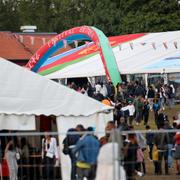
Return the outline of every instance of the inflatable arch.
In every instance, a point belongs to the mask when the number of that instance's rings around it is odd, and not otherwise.
[[[73,43],[75,41],[80,40],[84,40],[93,41],[97,46],[100,52],[101,59],[104,67],[107,78],[112,81],[115,86],[118,82],[121,82],[121,78],[120,75],[114,55],[108,40],[104,33],[98,29],[94,27],[84,26],[79,26],[81,27],[76,27],[65,31],[48,41],[48,43],[43,46],[31,57],[29,61],[26,65],[27,68],[35,72],[39,71],[38,70],[45,61],[59,49],[63,47],[65,41],[69,44]]]

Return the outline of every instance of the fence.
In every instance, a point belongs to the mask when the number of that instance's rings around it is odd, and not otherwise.
[[[42,140],[45,134],[46,133],[34,132],[16,132],[12,133],[0,133],[2,156],[3,158],[5,154],[5,149],[10,139],[14,139],[15,146],[19,149],[20,156],[20,160],[18,157],[18,179],[21,180],[27,179],[28,180],[35,180],[46,179],[45,175],[47,170],[42,159]],[[124,146],[123,142],[125,142],[123,138],[129,136],[133,134],[142,134],[144,138],[149,131],[124,131],[120,132],[117,130],[112,132],[106,132],[110,134],[108,138],[112,145],[107,146],[106,153],[105,155],[101,154],[101,149],[103,149],[103,145],[100,149],[100,152],[98,158],[98,164],[96,178],[98,180],[102,178],[105,172],[106,172],[106,178],[104,177],[103,179],[114,180],[118,180],[123,178],[123,172],[122,168],[119,168],[120,164],[122,167],[127,165],[124,160],[124,152],[121,151]],[[146,145],[143,152],[145,159],[146,173],[145,171],[144,179],[149,179],[154,177],[154,166],[153,161],[149,159],[148,147]],[[61,162],[60,160],[55,163],[56,164],[53,168],[53,179],[62,179],[61,168]],[[176,176],[176,166],[174,160],[172,166],[169,170],[169,174],[168,178],[176,179],[179,176]],[[179,130],[152,130],[151,133],[160,135],[162,133],[175,133]],[[50,135],[56,138],[58,143],[59,138],[66,136],[66,133],[49,132],[49,136]],[[58,145],[58,154],[60,159],[64,157],[61,156],[66,156],[67,159],[70,156],[62,154],[62,145]],[[104,132],[96,132],[95,135],[99,137],[104,136]],[[161,179],[164,173],[161,175],[155,177]],[[74,135],[78,133],[72,132],[67,134]],[[143,175],[137,173],[137,177]],[[85,133],[85,132],[81,132],[81,135]],[[86,132],[92,134],[94,132]],[[138,169],[139,172],[143,170]],[[108,171],[104,170],[107,168]],[[171,146],[171,150],[173,149]],[[128,155],[130,156],[134,154]]]

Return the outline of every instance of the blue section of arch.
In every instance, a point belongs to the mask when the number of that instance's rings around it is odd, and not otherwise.
[[[80,46],[76,48],[70,50],[57,55],[49,58],[40,66],[43,67],[52,63],[63,58],[76,52],[86,47],[88,45],[84,45]],[[94,43],[92,42],[90,43],[88,44],[90,45]]]
[[[72,35],[67,37],[57,42],[55,45],[48,49],[46,53],[43,54],[45,55],[43,55],[32,69],[32,71],[37,72],[39,69],[51,55],[53,55],[56,51],[64,46],[63,40],[66,40],[68,45],[69,44],[73,43],[73,41],[78,40],[92,40],[89,38],[90,37],[84,34],[74,34]]]

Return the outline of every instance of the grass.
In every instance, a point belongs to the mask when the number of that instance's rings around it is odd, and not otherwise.
[[[175,106],[171,109],[170,110],[167,106],[163,112],[164,113],[169,116],[168,117],[168,118],[171,124],[172,124],[173,120],[173,116],[178,112],[180,112],[180,104],[179,104]],[[157,129],[155,123],[154,119],[154,115],[153,112],[150,112],[149,116],[149,120],[148,124],[150,125],[151,129]],[[145,125],[144,127],[143,122],[141,122],[141,124],[137,126],[135,123],[133,124],[135,129],[138,130],[145,130]]]
[[[170,170],[169,168],[169,175],[162,175],[160,176],[154,175],[154,169],[153,162],[150,162],[147,157],[148,157],[148,152],[149,151],[145,150],[145,156],[146,170],[147,172],[145,176],[141,177],[137,177],[137,179],[149,180],[151,179],[162,180],[167,179],[176,180],[180,179],[180,176],[176,176],[176,167],[175,160],[173,166]],[[172,126],[173,118],[173,116],[178,112],[180,112],[180,104],[176,105],[171,109],[167,108],[165,108],[164,112],[167,116],[168,114],[168,118]],[[154,119],[154,115],[153,112],[150,112],[149,120],[148,124],[150,125],[151,129],[157,129],[155,123]],[[134,125],[135,130],[145,130],[145,127],[143,122],[141,122],[141,124],[137,126],[134,122],[133,126]],[[162,164],[162,170],[164,173],[164,161]]]

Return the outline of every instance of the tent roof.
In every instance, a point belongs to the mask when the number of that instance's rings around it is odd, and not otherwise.
[[[179,66],[175,63],[170,66],[166,66],[165,63],[161,63],[161,66],[151,68],[147,68],[148,66],[157,61],[158,61],[180,55],[180,46],[179,48],[180,40],[180,31],[174,31],[170,32],[149,33],[134,39],[132,39],[129,41],[125,41],[121,43],[117,46],[113,47],[113,51],[118,65],[119,70],[121,74],[149,73],[161,73],[164,68],[166,69],[165,72],[180,72]],[[95,76],[106,75],[101,60],[100,55],[97,53],[91,56],[84,56],[82,61],[68,66],[58,71],[46,75],[47,78],[60,78],[81,77],[90,77]],[[180,60],[176,59],[176,62]],[[118,38],[120,39],[120,35]]]
[[[38,115],[42,114],[47,115],[51,115],[60,116],[58,115],[67,116],[88,116],[99,112],[103,112],[107,110],[112,109],[112,107],[103,105],[103,104],[95,100],[57,83],[47,79],[39,75],[19,66],[12,63],[0,57],[0,89],[1,87],[0,96],[0,113],[7,114],[12,114],[19,115],[23,114],[28,115]]]

